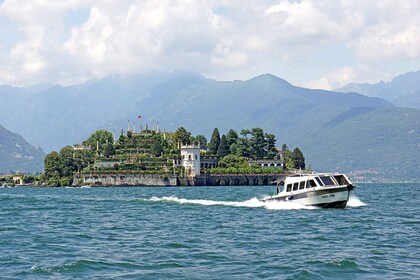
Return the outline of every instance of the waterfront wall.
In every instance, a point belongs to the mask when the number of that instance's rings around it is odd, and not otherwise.
[[[194,181],[195,185],[200,186],[255,186],[270,185],[275,184],[275,181],[282,178],[287,175],[281,174],[201,174],[196,177]]]
[[[175,186],[179,185],[178,178],[176,175],[167,175],[133,174],[109,174],[94,173],[90,174],[83,174],[81,178],[82,183],[81,184],[79,178],[75,178],[74,183],[84,185],[103,186]]]
[[[195,176],[178,177],[177,175],[171,175],[119,174],[92,173],[80,175],[82,177],[74,177],[74,185],[112,186],[259,186],[275,184],[275,181],[287,176],[283,174],[202,174]]]

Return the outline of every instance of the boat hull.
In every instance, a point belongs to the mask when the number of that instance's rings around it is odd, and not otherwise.
[[[287,195],[280,195],[274,196],[264,199],[265,202],[274,201],[280,201],[293,202],[302,204],[306,206],[311,206],[325,208],[344,208],[347,204],[350,194],[350,190],[346,187],[338,187],[334,188],[325,188],[301,192],[297,192],[291,193]]]
[[[346,200],[342,201],[338,201],[327,203],[323,203],[314,205],[310,205],[313,206],[323,208],[340,208],[342,209],[346,207],[348,201]]]

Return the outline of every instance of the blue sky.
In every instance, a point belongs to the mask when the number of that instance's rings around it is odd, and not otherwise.
[[[300,1],[190,0],[185,1],[167,0],[156,1],[152,0],[113,1],[73,0],[64,1],[44,0],[0,0],[0,84],[24,86],[47,82],[68,85],[106,76],[147,72],[183,70],[198,72],[207,77],[219,80],[247,79],[263,73],[272,73],[297,85],[315,88],[333,89],[351,82],[373,82],[388,80],[397,75],[420,69],[420,0],[349,1],[345,0],[316,1],[304,0]]]

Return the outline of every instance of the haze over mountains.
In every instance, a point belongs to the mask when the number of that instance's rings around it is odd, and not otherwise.
[[[34,173],[43,171],[43,162],[45,154],[40,148],[36,148],[32,146],[28,143],[19,135],[11,132],[6,129],[0,125],[0,172],[4,173],[11,171],[18,171]]]
[[[139,128],[137,116],[142,115],[142,125],[152,126],[152,120],[156,120],[162,130],[173,131],[182,126],[196,134],[204,134],[209,138],[214,126],[224,133],[231,128],[237,129],[259,127],[277,136],[277,146],[286,143],[291,149],[299,145],[307,159],[307,164],[317,171],[345,171],[362,180],[396,180],[403,181],[414,176],[418,179],[418,160],[420,156],[420,110],[406,108],[398,108],[389,102],[377,97],[369,97],[356,93],[343,93],[321,90],[314,90],[297,87],[277,77],[267,74],[245,81],[224,82],[211,80],[194,73],[153,73],[145,75],[110,77],[75,86],[64,87],[55,85],[45,85],[25,89],[0,86],[0,124],[23,135],[29,142],[42,147],[47,151],[60,149],[67,144],[80,143],[98,128],[106,128],[119,134],[120,129],[126,130],[128,119]],[[406,92],[418,97],[420,91],[415,91],[416,83],[406,83],[401,76],[391,83],[396,93],[398,84],[405,85]]]
[[[420,70],[415,72],[411,72],[395,77],[392,81],[388,82],[381,81],[381,82],[374,84],[364,83],[366,84],[351,83],[341,88],[335,90],[339,92],[356,92],[368,96],[379,97],[384,99],[399,107],[406,107],[420,109]]]

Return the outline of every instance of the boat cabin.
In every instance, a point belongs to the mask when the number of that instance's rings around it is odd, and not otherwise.
[[[335,186],[346,185],[350,184],[349,179],[343,174],[315,174],[317,175],[301,176],[291,177],[287,177],[284,181],[280,182],[283,185],[280,185],[281,189],[278,189],[278,192],[290,192],[318,187],[324,187]]]

